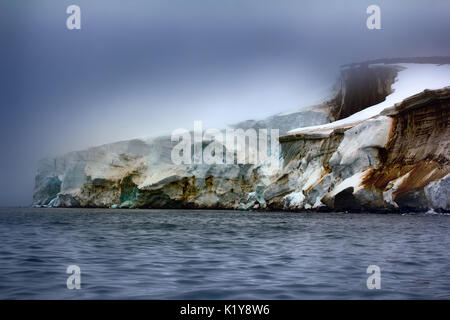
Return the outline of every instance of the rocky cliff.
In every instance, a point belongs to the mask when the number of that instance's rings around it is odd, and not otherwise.
[[[280,137],[285,162],[285,166],[273,183],[265,190],[268,206],[274,209],[327,209],[361,211],[426,210],[431,208],[437,210],[450,210],[449,172],[450,134],[448,126],[450,105],[450,87],[439,90],[426,91],[411,97],[396,105],[383,111],[379,116],[366,120],[350,128],[337,128],[326,134],[302,133]]]
[[[449,120],[450,88],[445,86],[450,77],[447,69],[417,69],[438,74],[420,75],[421,85],[405,83],[404,79],[415,80],[414,74],[403,71],[415,69],[411,65],[377,63],[352,65],[343,69],[333,98],[318,106],[289,114],[281,114],[260,121],[249,120],[233,126],[242,129],[280,129],[280,153],[276,152],[279,141],[270,141],[272,156],[256,164],[224,163],[173,164],[171,153],[176,143],[169,137],[130,140],[74,152],[59,157],[40,160],[32,204],[39,206],[154,208],[218,208],[237,209],[391,211],[396,210],[449,210],[449,158],[450,138],[448,126]],[[246,151],[245,143],[232,150],[222,140],[220,147],[224,154]],[[205,139],[201,143],[204,148],[219,142]],[[246,158],[258,150],[247,150]],[[437,83],[428,79],[440,78],[445,79]],[[430,90],[416,92],[424,86]]]

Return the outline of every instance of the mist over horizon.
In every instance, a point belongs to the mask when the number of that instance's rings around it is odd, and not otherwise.
[[[191,129],[195,120],[202,120],[205,128],[218,128],[248,119],[257,119],[315,104],[325,97],[336,80],[341,65],[375,59],[401,57],[450,56],[450,42],[444,37],[450,29],[450,2],[444,0],[429,2],[417,0],[410,1],[354,0],[344,3],[335,1],[211,0],[180,1],[108,0],[46,0],[30,1],[2,1],[0,6],[1,72],[2,99],[1,116],[1,149],[0,206],[23,206],[31,204],[37,161],[42,158],[98,145],[144,136],[167,134],[180,127]],[[381,7],[382,30],[368,30],[366,26],[366,8],[373,3]],[[82,30],[66,29],[66,8],[73,3],[81,7]]]

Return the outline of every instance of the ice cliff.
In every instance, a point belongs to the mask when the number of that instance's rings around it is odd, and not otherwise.
[[[449,163],[450,133],[448,128],[450,104],[450,64],[381,62],[356,64],[344,67],[332,98],[320,105],[287,114],[279,114],[263,120],[247,120],[234,126],[243,129],[280,129],[280,153],[259,164],[174,164],[171,159],[171,152],[175,144],[169,136],[118,142],[41,160],[38,167],[33,202],[35,206],[70,207],[178,208],[216,208],[239,209],[387,211],[406,210],[433,210],[449,211],[450,175]],[[223,153],[234,152],[223,146]],[[274,162],[279,160],[283,165],[275,167]],[[215,141],[203,141],[206,146]]]

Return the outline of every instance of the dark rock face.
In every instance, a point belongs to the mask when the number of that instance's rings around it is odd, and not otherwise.
[[[368,107],[379,103],[385,100],[386,96],[391,93],[391,86],[394,82],[397,75],[398,69],[391,66],[370,66],[366,64],[362,64],[341,71],[341,76],[338,85],[338,92],[335,98],[330,102],[331,108],[331,115],[334,120],[339,120],[347,117]]]
[[[354,209],[354,205],[357,200],[355,198],[354,193],[354,189],[353,187],[349,187],[338,193],[334,198],[334,202],[333,207],[338,210],[349,210]]]

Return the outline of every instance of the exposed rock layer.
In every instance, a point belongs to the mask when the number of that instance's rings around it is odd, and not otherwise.
[[[371,186],[381,190],[389,191],[391,182],[397,179],[401,179],[392,193],[396,203],[401,207],[407,207],[423,209],[429,207],[435,207],[432,200],[424,194],[424,188],[432,182],[442,179],[450,172],[449,162],[450,148],[450,131],[449,127],[450,111],[450,89],[428,91],[405,100],[402,104],[383,113],[393,118],[395,125],[392,131],[392,136],[386,149],[383,153],[383,165],[378,169],[373,171],[363,181],[364,185]],[[448,209],[447,206],[440,209]]]

